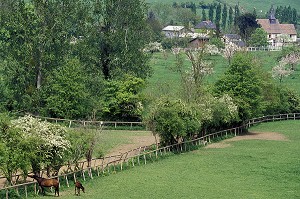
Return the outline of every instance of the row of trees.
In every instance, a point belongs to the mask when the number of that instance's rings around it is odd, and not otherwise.
[[[96,117],[106,119],[133,119],[139,116],[133,109],[139,105],[143,98],[138,94],[144,84],[144,80],[151,75],[152,71],[148,63],[150,56],[142,50],[152,37],[146,15],[148,10],[144,1],[136,0],[105,1],[101,0],[84,1],[56,0],[51,1],[37,0],[18,0],[14,1],[8,0],[0,0],[0,99],[0,110],[31,112],[47,116],[67,118],[89,118]],[[122,91],[123,95],[117,94]]]
[[[291,6],[280,6],[276,8],[276,10],[275,15],[277,19],[278,19],[280,23],[288,23],[296,25],[298,24],[298,20],[299,16],[296,9],[295,8],[291,8]]]

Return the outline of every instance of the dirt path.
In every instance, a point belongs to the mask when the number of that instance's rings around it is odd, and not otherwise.
[[[120,153],[124,153],[133,149],[135,149],[140,147],[147,146],[154,144],[155,144],[155,137],[152,135],[148,135],[150,136],[134,136],[130,137],[132,143],[130,144],[124,144],[117,147],[111,150],[106,156],[119,155]]]
[[[284,141],[288,141],[288,138],[287,138],[283,135],[279,133],[273,132],[249,132],[249,133],[244,135],[238,136],[228,139],[222,141],[217,143],[213,143],[206,146],[205,148],[222,148],[229,147],[231,146],[230,142],[244,140],[271,140]]]

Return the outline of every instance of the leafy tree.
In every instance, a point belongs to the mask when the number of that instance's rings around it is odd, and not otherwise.
[[[231,26],[233,23],[233,10],[231,6],[229,9],[228,21],[228,25]]]
[[[267,46],[268,44],[267,36],[267,32],[265,32],[263,28],[259,28],[255,29],[255,30],[251,36],[249,41],[249,45],[255,47],[260,47]]]
[[[216,8],[215,18],[215,22],[216,24],[220,24],[221,16],[221,4],[219,3]]]
[[[239,50],[238,46],[233,43],[230,43],[226,45],[222,55],[223,55],[224,58],[228,59],[229,66],[231,64],[231,60],[236,52]]]
[[[248,40],[251,35],[255,30],[255,29],[259,27],[258,23],[257,25],[256,17],[251,13],[246,13],[236,18],[236,23],[239,29],[239,32],[242,38],[246,40]]]
[[[206,21],[207,19],[206,13],[205,9],[202,9],[202,21]]]
[[[52,77],[48,79],[48,84],[44,89],[45,109],[46,114],[52,117],[61,118],[68,118],[72,119],[81,118],[87,118],[88,115],[91,115],[91,102],[88,101],[89,97],[88,90],[85,83],[87,79],[87,76],[79,60],[75,59],[71,59],[65,64],[53,71]]]
[[[222,26],[224,30],[226,28],[227,18],[227,14],[228,10],[227,9],[227,5],[225,4],[223,8],[222,15]]]
[[[147,13],[147,7],[144,1],[140,0],[121,0],[117,1],[113,0],[98,0],[94,10],[95,20],[93,25],[96,28],[94,37],[97,48],[98,46],[99,53],[97,59],[101,61],[97,63],[106,80],[119,77],[125,74],[130,74],[142,78],[146,78],[151,74],[151,70],[148,64],[148,55],[143,53],[141,50],[145,45],[149,43],[149,32],[147,24],[147,19],[144,14]]]
[[[26,147],[26,142],[19,136],[18,129],[12,128],[9,116],[5,114],[1,114],[0,117],[0,169],[1,173],[5,176],[10,185],[16,184],[12,180],[12,176],[17,174],[18,171],[22,171],[23,176],[27,176],[29,168],[29,160],[25,151],[24,150],[25,145]]]
[[[237,20],[240,15],[239,5],[236,5],[234,9],[234,25],[237,25]]]
[[[214,7],[211,5],[210,4],[209,11],[209,19],[210,21],[214,21],[214,16],[213,18],[214,12]]]
[[[99,140],[99,136],[101,132],[101,130],[97,129],[91,129],[88,125],[86,128],[82,128],[74,130],[69,130],[67,133],[67,140],[69,140],[71,144],[71,148],[69,150],[68,157],[67,157],[69,165],[70,164],[75,164],[75,170],[77,170],[81,169],[79,166],[79,161],[86,157],[87,161],[90,166],[91,164],[92,157],[99,157],[99,158],[103,156],[103,152],[98,148],[95,147],[95,143],[100,141]],[[90,124],[93,125],[93,123]]]
[[[78,21],[74,19],[79,8],[84,7],[81,1],[71,2],[67,0],[59,1],[58,0],[52,1],[33,0],[25,3],[21,0],[17,0],[6,4],[1,9],[0,25],[4,31],[1,38],[0,47],[2,49],[1,58],[4,61],[2,66],[5,77],[4,81],[13,102],[14,108],[28,111],[37,112],[41,104],[39,98],[40,94],[40,90],[46,82],[48,75],[59,65],[64,62],[65,57],[70,53],[70,46],[71,38],[79,32],[73,28],[80,29]]]
[[[139,93],[144,87],[145,82],[140,78],[135,77],[128,75],[124,77],[124,79],[112,81],[107,82],[106,87],[103,94],[103,102],[102,106],[103,118],[109,120],[119,120],[117,119],[124,120],[130,121],[135,120],[140,120],[143,108],[142,106],[143,96]]]
[[[48,175],[50,175],[50,169],[54,169],[54,175],[58,175],[56,174],[64,162],[63,158],[66,152],[70,147],[70,142],[66,138],[66,130],[62,127],[58,125],[54,125],[45,121],[40,120],[27,115],[18,119],[12,121],[12,127],[18,129],[16,139],[23,139],[26,143],[25,147],[21,149],[25,155],[29,159],[33,172],[38,176],[40,171],[43,167],[48,169]]]
[[[153,41],[160,41],[161,39],[161,31],[163,27],[162,26],[159,20],[158,19],[157,20],[153,11],[150,11],[148,14],[147,22],[151,28],[153,33]]]
[[[243,121],[258,116],[263,112],[264,108],[262,94],[262,81],[260,78],[259,73],[262,73],[255,64],[252,57],[248,54],[244,53],[236,53],[228,70],[222,78],[216,82],[214,92],[219,95],[226,93],[230,95],[238,106],[239,118]]]
[[[168,145],[178,143],[191,136],[195,134],[200,130],[201,124],[198,113],[197,109],[192,108],[180,100],[176,100],[160,99],[154,106],[148,116],[146,120],[148,125],[153,132],[157,132],[160,137],[161,142],[164,145]]]
[[[190,23],[195,24],[196,20],[196,16],[191,10],[183,8],[177,8],[176,13],[177,13],[175,17],[174,17],[179,23],[184,25],[185,27],[190,28]]]

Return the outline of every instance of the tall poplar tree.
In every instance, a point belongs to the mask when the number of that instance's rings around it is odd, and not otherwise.
[[[216,24],[220,24],[221,16],[221,6],[220,2],[217,6],[216,10],[215,21]]]
[[[209,20],[212,21],[214,20],[214,16],[213,18],[214,13],[214,9],[213,5],[210,5],[209,10]]]
[[[206,13],[205,9],[202,9],[202,21],[206,21],[207,19]]]
[[[227,20],[227,14],[228,8],[227,10],[227,5],[225,4],[223,8],[222,17],[222,26],[224,30],[226,28]]]
[[[231,6],[229,9],[228,22],[228,26],[232,26],[233,22],[233,10]]]

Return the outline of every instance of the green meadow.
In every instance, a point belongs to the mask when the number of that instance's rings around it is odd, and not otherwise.
[[[87,198],[91,199],[96,198],[110,199],[127,198],[147,198],[151,199],[172,198],[199,198],[214,199],[218,198],[227,199],[237,198],[250,199],[287,199],[300,198],[300,160],[299,156],[300,144],[300,121],[279,121],[281,122],[264,123],[254,127],[250,128],[250,131],[261,132],[273,132],[278,133],[284,136],[285,140],[246,140],[234,141],[226,140],[227,145],[223,148],[201,148],[198,150],[177,155],[172,155],[158,161],[139,166],[120,172],[106,176],[96,177],[94,179],[83,182],[86,189],[86,193],[82,193],[80,198]],[[76,198],[73,188],[63,188],[61,194],[61,198]],[[53,197],[52,193],[48,193],[46,197],[41,198]]]
[[[250,0],[252,1],[246,0],[238,0],[240,1],[232,0],[222,0],[218,1],[214,0],[206,0],[202,1],[196,0],[147,0],[145,1],[151,4],[156,3],[173,4],[173,2],[181,3],[186,2],[193,2],[197,5],[201,2],[208,3],[212,3],[217,2],[215,3],[221,2],[233,7],[237,4],[239,3],[240,7],[245,11],[252,12],[255,7],[258,12],[258,14],[260,13],[264,14],[264,13],[268,12],[272,4],[276,7],[279,6],[286,6],[290,5],[292,8],[296,8],[299,12],[300,6],[300,1],[296,0],[287,0],[283,1],[279,0],[268,1],[260,0]]]
[[[172,53],[168,52],[166,54],[160,53],[155,53],[150,63],[154,70],[153,76],[148,81],[148,85],[145,92],[150,96],[156,95],[157,96],[164,94],[173,95],[177,95],[180,88],[180,75],[172,69],[176,66],[175,57]],[[271,74],[272,68],[278,64],[277,57],[280,52],[264,51],[260,51],[256,52],[250,52],[254,57],[264,71]],[[210,59],[214,66],[214,73],[211,75],[205,78],[206,84],[212,84],[220,78],[228,68],[228,61],[220,55],[212,56]],[[274,81],[281,86],[288,87],[295,90],[300,94],[300,69],[298,64],[298,69],[294,73],[288,77],[284,78],[281,84],[278,79],[274,79]],[[183,65],[186,70],[191,70],[191,64],[185,55],[183,55],[184,59]]]

